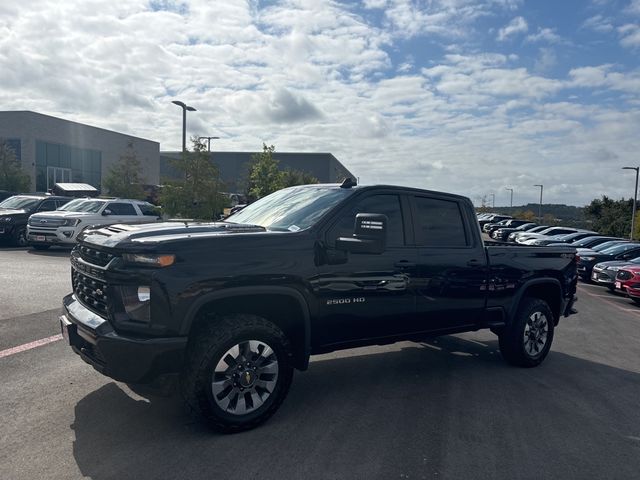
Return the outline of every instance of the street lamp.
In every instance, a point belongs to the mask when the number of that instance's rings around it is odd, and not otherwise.
[[[636,174],[635,188],[634,193],[634,199],[632,215],[631,224],[631,228],[630,239],[633,240],[635,222],[636,210],[637,198],[638,182],[638,178],[640,167],[621,167],[624,169],[635,170]]]
[[[540,195],[539,212],[538,219],[539,217],[539,222],[542,223],[542,205],[543,189],[543,185],[541,184],[536,184],[532,186],[540,187]]]
[[[211,140],[216,139],[220,139],[220,137],[216,136],[201,136],[203,137],[198,137],[198,141],[207,139],[207,144],[208,150],[206,151],[210,152],[210,144]]]
[[[183,112],[183,117],[182,140],[182,152],[185,153],[186,151],[186,111],[196,111],[195,107],[187,106],[184,102],[178,101],[172,101],[172,103],[177,105],[181,107]]]
[[[513,193],[514,189],[512,188],[504,188],[509,191],[510,191],[510,207],[513,207]]]
[[[495,209],[495,194],[493,193],[489,194],[492,196],[492,209]]]

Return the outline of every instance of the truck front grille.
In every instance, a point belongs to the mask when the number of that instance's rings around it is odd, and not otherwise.
[[[78,250],[82,259],[91,264],[105,267],[114,257],[114,255],[109,253],[105,252],[82,245],[78,247]]]
[[[72,280],[73,290],[78,300],[89,309],[102,316],[108,316],[109,310],[109,299],[107,293],[107,285],[103,282],[85,275],[73,268],[72,269]]]

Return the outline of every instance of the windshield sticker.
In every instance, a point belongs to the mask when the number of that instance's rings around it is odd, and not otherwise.
[[[300,227],[299,227],[295,225],[292,225],[288,227],[288,230],[292,232],[296,232],[300,230]]]

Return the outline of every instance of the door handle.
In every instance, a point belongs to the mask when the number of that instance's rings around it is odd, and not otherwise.
[[[472,259],[467,262],[467,266],[475,267],[476,266],[480,266],[481,264],[479,260],[475,259]]]
[[[416,264],[405,260],[401,260],[401,261],[394,263],[394,267],[401,269],[403,269],[412,268],[416,266]]]

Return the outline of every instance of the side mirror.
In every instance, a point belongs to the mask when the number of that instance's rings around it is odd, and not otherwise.
[[[354,233],[352,237],[341,237],[336,240],[336,248],[356,254],[380,254],[384,252],[386,248],[386,243],[388,219],[386,215],[381,214],[359,213],[355,219]]]
[[[106,209],[102,211],[102,215],[104,216],[108,216],[112,214],[112,211],[110,209]]]

